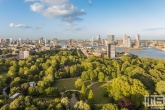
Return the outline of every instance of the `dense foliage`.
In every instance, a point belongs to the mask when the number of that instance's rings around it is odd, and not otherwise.
[[[129,99],[131,104],[138,109],[143,109],[144,107],[143,103],[144,95],[151,94],[164,94],[165,81],[165,61],[163,60],[142,57],[141,59],[136,56],[130,57],[126,56],[122,56],[120,60],[116,60],[105,57],[96,57],[92,55],[87,58],[84,56],[80,50],[75,49],[73,50],[68,50],[52,51],[40,52],[33,55],[24,60],[8,59],[0,59],[0,74],[7,72],[7,78],[3,81],[0,77],[0,93],[5,82],[8,87],[10,87],[10,91],[9,96],[10,96],[17,92],[21,93],[24,95],[16,99],[11,103],[7,103],[7,98],[3,96],[0,99],[0,106],[2,110],[6,108],[21,109],[27,109],[25,110],[36,109],[56,109],[58,110],[67,109],[70,107],[69,102],[70,94],[66,95],[69,98],[63,97],[63,100],[57,99],[53,102],[48,102],[46,103],[42,100],[36,98],[40,96],[44,96],[48,97],[51,96],[56,97],[60,97],[60,92],[57,87],[54,87],[54,83],[56,83],[56,79],[65,78],[79,77],[75,83],[75,87],[81,92],[77,95],[80,100],[75,104],[74,108],[78,110],[85,106],[87,110],[94,106],[94,95],[92,90],[82,82],[87,81],[93,82],[94,81],[103,82],[107,82],[105,98],[107,96],[110,100],[109,104],[102,108],[103,110],[108,107],[113,108],[119,107],[118,102],[125,98]],[[37,87],[30,86],[29,82],[33,82],[31,81],[37,82]],[[121,109],[130,109],[126,106],[122,106]],[[33,100],[31,96],[36,100],[28,102],[29,100]],[[17,105],[21,105],[22,103],[23,105],[18,107]]]

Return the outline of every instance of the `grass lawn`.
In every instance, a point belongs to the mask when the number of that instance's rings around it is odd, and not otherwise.
[[[95,104],[105,104],[109,103],[109,99],[106,97],[104,97],[104,93],[106,92],[104,86],[105,88],[106,83],[99,83],[92,85],[91,88],[93,91],[94,96]]]
[[[0,77],[1,75],[3,80],[4,79],[7,77],[7,72],[0,72]]]
[[[66,90],[76,89],[75,86],[75,81],[78,79],[76,78],[70,78],[66,79],[62,79],[56,80],[54,86],[58,88],[61,93],[61,90],[65,87]]]

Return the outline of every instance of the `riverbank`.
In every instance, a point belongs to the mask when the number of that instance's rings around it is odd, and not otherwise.
[[[146,48],[134,48],[122,47],[117,47],[116,45],[116,48],[128,49],[133,50],[146,50]]]
[[[162,51],[156,48],[146,48],[143,50],[128,49],[124,48],[116,48],[116,52],[126,52],[136,55],[138,55],[138,57],[143,57],[156,58],[165,60],[165,51]]]

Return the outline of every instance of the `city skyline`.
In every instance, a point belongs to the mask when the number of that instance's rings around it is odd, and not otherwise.
[[[165,9],[164,5],[165,1],[159,0],[138,0],[134,1],[130,0],[121,1],[117,0],[109,0],[105,1],[97,0],[59,0],[20,0],[16,2],[9,0],[0,0],[0,16],[1,14],[0,23],[1,21],[0,30],[0,38],[11,38],[16,39],[20,38],[25,39],[27,38],[32,39],[37,39],[43,37],[47,39],[51,39],[55,38],[60,39],[90,39],[99,35],[101,35],[100,37],[104,39],[109,35],[114,34],[116,39],[121,39],[124,34],[130,35],[129,36],[134,39],[136,34],[140,34],[142,40],[145,39],[157,40],[161,39],[163,40],[165,35],[164,28],[165,20],[164,22],[165,15],[163,11]]]

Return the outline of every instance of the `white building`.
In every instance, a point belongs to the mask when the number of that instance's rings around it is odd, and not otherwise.
[[[19,51],[19,59],[25,59],[25,58],[29,57],[29,51]]]
[[[128,36],[127,41],[127,47],[130,48],[131,48],[131,40],[130,36]]]
[[[115,37],[114,35],[108,35],[107,38],[107,56],[110,58],[115,58],[116,50],[116,46],[114,41]]]

